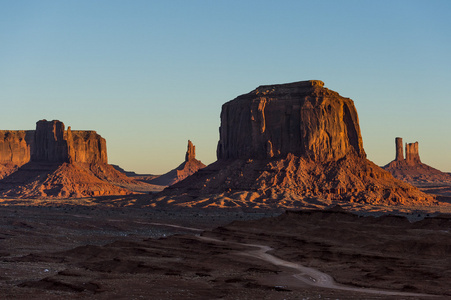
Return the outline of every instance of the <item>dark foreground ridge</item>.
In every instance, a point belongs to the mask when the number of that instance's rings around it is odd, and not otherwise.
[[[362,217],[336,208],[332,210],[289,211],[278,216],[256,220],[238,221],[220,227],[205,229],[206,218],[214,222],[214,215],[219,216],[224,210],[211,211],[201,216],[201,211],[187,210],[183,214],[190,223],[185,225],[177,223],[167,224],[170,220],[176,221],[170,212],[141,208],[134,211],[70,206],[65,211],[58,209],[4,207],[0,223],[4,237],[1,241],[0,267],[5,270],[0,286],[0,294],[7,298],[21,299],[38,298],[90,298],[99,299],[151,297],[155,299],[239,299],[300,299],[308,297],[338,299],[398,299],[403,295],[421,294],[436,295],[443,298],[451,296],[449,288],[451,263],[449,259],[451,219],[448,215],[429,217],[413,223],[399,216]],[[304,284],[310,279],[299,265],[318,270],[339,284],[358,288],[354,289],[335,289],[334,285]],[[205,230],[200,238],[194,235],[195,219]],[[162,237],[171,227],[177,235]],[[266,256],[260,249],[270,250]],[[45,239],[45,244],[35,241]],[[160,238],[153,236],[160,231]],[[231,217],[239,218],[234,212]],[[423,295],[413,299],[423,299]],[[183,226],[191,227],[183,230]]]

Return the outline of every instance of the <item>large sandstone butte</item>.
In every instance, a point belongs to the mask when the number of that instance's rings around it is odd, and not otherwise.
[[[382,169],[367,159],[363,146],[357,113],[353,101],[325,88],[323,82],[315,80],[283,84],[262,86],[223,105],[221,115],[220,138],[217,150],[217,161],[193,175],[163,191],[152,205],[175,203],[182,206],[211,207],[246,207],[263,208],[283,207],[287,208],[344,201],[384,205],[391,204],[428,204],[435,203],[433,197],[423,193],[416,188],[392,177],[390,173]]]
[[[396,178],[402,180],[419,187],[425,188],[434,193],[451,195],[451,175],[443,172],[428,165],[421,162],[419,151],[419,146],[418,142],[405,144],[406,156],[404,159],[403,148],[403,143],[402,138],[398,137],[395,139],[396,149],[396,155],[394,160],[385,166],[383,168],[391,173]],[[436,187],[433,190],[428,188],[432,186]],[[442,185],[440,188],[436,185]]]
[[[51,121],[41,120],[36,123],[36,130],[22,131],[0,131],[0,180],[0,196],[6,197],[29,198],[42,198],[53,197],[60,198],[111,195],[123,195],[133,193],[124,187],[143,185],[128,178],[107,164],[106,140],[94,131],[72,131],[70,127],[66,130],[62,122],[55,120]]]
[[[181,181],[191,175],[195,173],[199,170],[207,166],[200,161],[196,159],[195,147],[189,139],[187,149],[185,156],[185,161],[176,168],[148,182],[156,185],[169,186]]]
[[[338,160],[350,153],[365,157],[356,109],[351,99],[340,97],[339,94],[323,87],[324,83],[316,80],[286,84],[261,86],[251,92],[226,103],[222,106],[220,136],[217,153],[218,159],[242,159],[283,158],[290,154],[321,162]]]

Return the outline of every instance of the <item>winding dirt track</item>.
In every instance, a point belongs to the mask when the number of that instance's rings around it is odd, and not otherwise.
[[[260,259],[277,266],[287,267],[301,272],[293,275],[293,277],[297,279],[304,284],[316,287],[340,290],[373,294],[395,296],[405,296],[428,297],[438,297],[435,295],[403,292],[382,290],[355,287],[343,285],[336,283],[334,279],[329,275],[312,268],[306,267],[300,264],[283,260],[267,253],[267,252],[275,249],[264,245],[240,243],[220,240],[213,238],[201,236],[197,236],[200,240],[244,246],[259,248],[256,250],[250,250],[241,252],[238,254],[248,256]]]

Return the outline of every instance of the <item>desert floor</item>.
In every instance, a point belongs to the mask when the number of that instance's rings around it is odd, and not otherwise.
[[[107,197],[95,199],[38,201],[8,199],[0,203],[0,293],[2,299],[75,299],[82,298],[105,299],[353,299],[451,299],[451,220],[449,215],[437,215],[437,208],[429,208],[424,212],[401,209],[410,219],[398,216],[382,216],[377,212],[352,214],[337,208],[327,211],[309,210],[298,212],[268,211],[169,209],[154,209],[137,205],[140,199]]]

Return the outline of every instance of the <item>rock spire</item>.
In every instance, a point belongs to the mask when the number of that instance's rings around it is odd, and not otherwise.
[[[412,143],[406,144],[406,160],[407,164],[412,165],[418,164],[421,163],[419,152],[418,142],[414,142],[416,143]]]
[[[189,139],[188,142],[187,151],[185,157],[185,162],[187,162],[191,160],[195,159],[195,147],[191,141]]]
[[[402,161],[404,160],[403,147],[403,141],[401,137],[396,137],[395,140],[396,151],[396,155],[395,160],[398,161]]]

